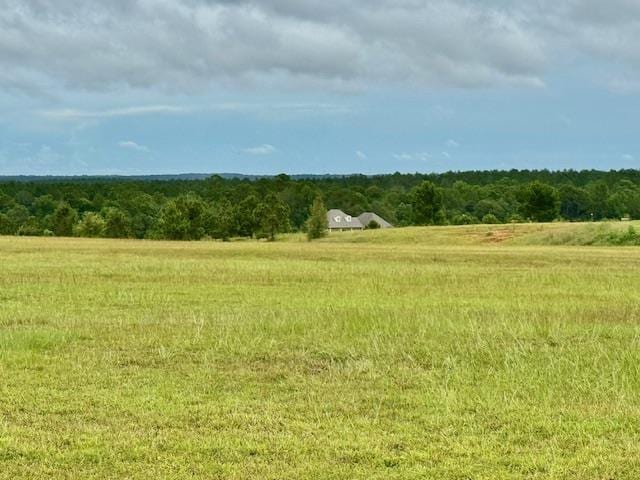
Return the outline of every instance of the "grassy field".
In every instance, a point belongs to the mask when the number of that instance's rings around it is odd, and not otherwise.
[[[0,478],[424,479],[637,479],[640,469],[640,248],[529,245],[577,226],[554,224],[417,229],[341,234],[309,244],[294,235],[284,242],[185,243],[66,239],[0,238]]]

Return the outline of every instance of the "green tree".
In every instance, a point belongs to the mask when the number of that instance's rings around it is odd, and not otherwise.
[[[564,184],[559,188],[560,202],[560,212],[563,217],[568,220],[577,220],[589,218],[589,207],[590,201],[588,191],[570,184]]]
[[[131,220],[131,232],[133,237],[138,238],[145,238],[148,234],[152,232],[153,228],[157,221],[159,214],[161,201],[146,193],[131,194],[129,203],[123,206]]]
[[[16,231],[12,222],[8,215],[0,212],[0,235],[11,235],[17,232]]]
[[[14,206],[16,202],[15,201],[12,197],[0,191],[0,212],[5,211]]]
[[[258,230],[260,226],[255,216],[255,211],[259,203],[258,198],[252,194],[243,199],[239,204],[237,210],[238,230],[239,236],[253,237]]]
[[[321,197],[317,196],[315,199],[310,210],[310,216],[307,221],[307,237],[309,241],[327,236],[328,227],[327,210]]]
[[[484,199],[479,201],[475,206],[474,211],[476,218],[483,218],[487,215],[491,215],[497,218],[504,218],[505,212],[504,205],[500,201],[492,199]]]
[[[589,196],[589,216],[596,220],[612,217],[610,210],[609,209],[608,201],[610,193],[609,187],[604,180],[599,180],[589,184],[586,188]]]
[[[167,202],[160,210],[157,224],[157,228],[154,237],[172,240],[189,240],[190,223],[189,219],[184,213],[175,199]]]
[[[413,208],[414,222],[419,225],[431,225],[444,223],[443,196],[442,190],[433,183],[429,181],[423,181],[419,186],[414,189],[412,197],[412,204]]]
[[[113,207],[108,207],[102,210],[105,223],[104,234],[106,237],[113,238],[127,238],[131,236],[132,232],[131,221],[127,214],[119,208]]]
[[[34,197],[32,193],[28,191],[22,190],[16,193],[14,198],[17,203],[26,207],[31,207],[34,201]]]
[[[261,233],[263,235],[271,241],[275,240],[277,234],[288,231],[290,227],[289,220],[289,209],[275,194],[271,193],[265,197],[263,202],[259,203],[254,212],[254,215],[259,224]]]
[[[395,216],[398,226],[402,227],[412,225],[414,221],[413,219],[414,217],[412,204],[410,203],[400,202],[395,212]]]
[[[172,240],[199,240],[205,235],[206,231],[205,226],[208,207],[201,197],[194,193],[189,193],[180,196],[167,202],[162,208],[159,215],[158,226],[158,233],[160,237]]]
[[[16,233],[22,225],[24,225],[28,220],[30,216],[29,210],[24,206],[20,204],[16,204],[11,208],[7,211],[7,215],[11,224],[12,228],[12,233]]]
[[[45,217],[52,214],[55,210],[57,206],[57,203],[54,198],[50,195],[44,195],[35,199],[32,205],[32,208],[36,216],[41,217]]]
[[[616,186],[615,192],[608,199],[607,203],[610,211],[618,218],[629,216],[632,218],[640,218],[640,191],[633,182],[625,181],[621,181]]]
[[[85,212],[76,226],[75,224],[74,231],[75,235],[82,237],[97,238],[105,236],[106,223],[103,217],[99,214],[95,212]]]
[[[56,236],[71,236],[73,232],[73,227],[77,218],[77,212],[68,203],[64,202],[58,205],[51,218],[52,230]]]
[[[227,199],[223,199],[210,209],[211,220],[209,222],[209,231],[213,237],[226,241],[233,236],[237,234],[237,219],[236,212],[231,203]]]
[[[525,188],[523,198],[523,214],[534,221],[539,222],[549,222],[555,220],[558,216],[560,212],[560,199],[558,191],[553,187],[539,181],[534,181]]]
[[[36,216],[32,216],[27,219],[27,221],[20,226],[17,232],[17,235],[22,236],[43,236],[43,229],[38,220]]]

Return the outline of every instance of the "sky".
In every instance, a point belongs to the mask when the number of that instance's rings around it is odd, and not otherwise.
[[[603,169],[640,168],[640,5],[639,0],[258,0],[0,0],[0,175],[119,175],[228,172],[258,174],[434,172],[479,169]]]

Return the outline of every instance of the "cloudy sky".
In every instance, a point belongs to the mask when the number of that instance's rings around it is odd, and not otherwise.
[[[501,168],[640,168],[640,1],[634,0],[330,0],[0,0],[0,174],[126,174],[191,172],[290,173],[378,173]]]

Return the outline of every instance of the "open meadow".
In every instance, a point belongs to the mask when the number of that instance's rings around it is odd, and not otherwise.
[[[277,242],[178,242],[0,237],[0,479],[24,478],[417,479],[640,479],[640,248],[574,245],[589,226],[539,225],[416,228],[337,234],[311,244],[296,235]]]

